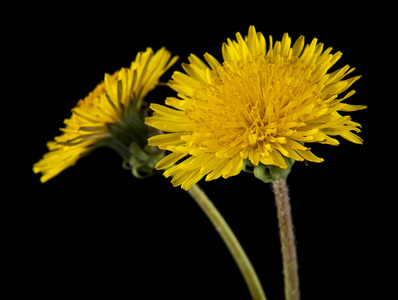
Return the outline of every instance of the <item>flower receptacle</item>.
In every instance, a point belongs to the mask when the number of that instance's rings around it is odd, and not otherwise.
[[[290,173],[293,163],[294,165],[295,160],[291,158],[284,157],[287,168],[283,169],[281,167],[273,165],[265,165],[260,162],[256,167],[247,159],[244,160],[242,170],[249,173],[253,173],[256,178],[266,183],[268,183],[282,179],[286,179]]]

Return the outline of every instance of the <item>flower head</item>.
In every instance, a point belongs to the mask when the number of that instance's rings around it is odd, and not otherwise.
[[[188,189],[206,175],[207,181],[222,177],[226,178],[241,173],[244,159],[255,166],[262,165],[287,168],[287,159],[301,161],[322,162],[323,160],[312,153],[306,143],[339,144],[335,136],[340,136],[352,142],[362,144],[362,139],[352,132],[359,132],[360,124],[353,122],[348,115],[342,116],[339,111],[348,112],[366,108],[361,105],[352,105],[342,102],[355,93],[351,91],[340,97],[360,76],[343,79],[355,69],[346,66],[328,74],[328,70],[341,58],[341,52],[331,54],[332,47],[324,50],[322,44],[313,39],[310,45],[305,45],[303,36],[299,37],[292,47],[290,37],[286,33],[281,40],[274,43],[271,36],[268,45],[263,35],[252,26],[244,39],[238,32],[235,41],[228,39],[222,48],[223,64],[207,53],[204,56],[206,63],[193,54],[189,58],[189,64],[182,64],[186,74],[175,71],[169,84],[178,93],[178,97],[167,98],[166,103],[169,107],[156,104],[151,105],[154,115],[146,120],[146,124],[170,133],[149,138],[149,144],[173,152],[158,162],[157,169],[169,168],[165,173],[165,177],[173,175],[172,183]]]
[[[34,165],[33,169],[34,173],[42,173],[41,181],[44,182],[54,177],[67,168],[74,165],[79,159],[98,147],[105,146],[111,147],[117,151],[127,160],[134,154],[131,150],[131,146],[143,148],[147,145],[147,140],[150,128],[144,124],[144,115],[141,109],[144,97],[158,85],[160,76],[176,61],[177,57],[171,59],[171,55],[164,47],[155,53],[149,48],[143,52],[139,52],[129,68],[123,68],[112,75],[105,74],[105,80],[98,85],[88,96],[78,102],[75,108],[73,108],[71,118],[64,120],[66,127],[61,129],[62,135],[55,137],[55,140],[47,143],[48,151],[41,160]]]

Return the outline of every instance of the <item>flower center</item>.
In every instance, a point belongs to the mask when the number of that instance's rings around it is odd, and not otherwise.
[[[223,67],[218,69],[211,74],[209,83],[203,84],[194,94],[192,108],[186,111],[187,117],[192,120],[195,125],[194,134],[202,147],[226,157],[234,155],[238,152],[241,152],[242,157],[246,158],[250,149],[254,149],[266,156],[274,149],[287,142],[286,137],[290,137],[299,126],[303,126],[308,119],[308,114],[304,108],[308,106],[309,110],[314,104],[313,84],[311,76],[311,70],[295,58],[288,58],[276,57],[271,59],[261,56],[254,58],[249,55],[245,61],[231,62],[224,63]]]

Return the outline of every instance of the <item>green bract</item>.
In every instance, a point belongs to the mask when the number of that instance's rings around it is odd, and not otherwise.
[[[294,159],[284,157],[287,166],[286,170],[274,165],[265,165],[261,163],[255,166],[247,159],[244,160],[242,170],[249,173],[253,173],[255,177],[266,183],[272,182],[281,179],[286,179],[290,172],[291,168],[295,161]]]

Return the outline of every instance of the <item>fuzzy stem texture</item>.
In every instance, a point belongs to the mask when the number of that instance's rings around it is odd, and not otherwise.
[[[291,211],[289,200],[288,190],[285,178],[272,182],[273,190],[274,192],[278,218],[283,264],[283,270],[285,286],[285,300],[300,300],[299,282],[297,261],[294,235],[292,222]]]
[[[226,245],[238,266],[245,280],[253,300],[267,300],[260,282],[254,269],[251,263],[236,237],[220,213],[200,187],[195,185],[189,189],[188,192],[201,208],[210,220]]]

